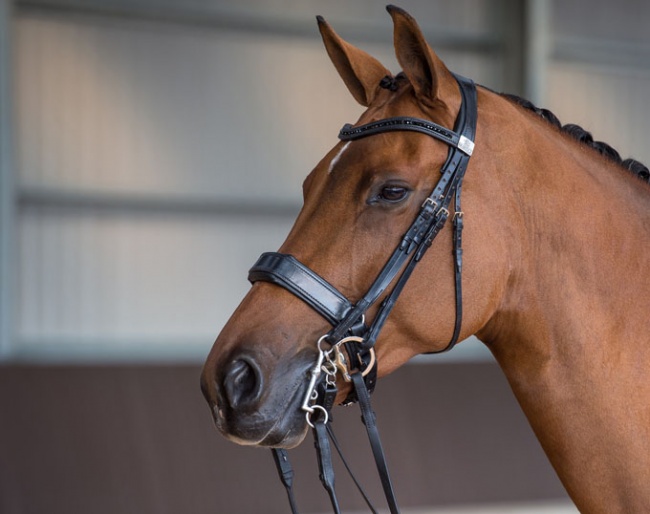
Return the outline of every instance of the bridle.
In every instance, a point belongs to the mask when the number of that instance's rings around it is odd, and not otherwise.
[[[462,323],[462,246],[463,214],[460,204],[462,183],[474,146],[477,117],[477,99],[475,83],[463,77],[456,76],[461,94],[461,105],[453,131],[428,120],[410,117],[392,117],[355,127],[347,123],[340,131],[339,140],[351,141],[390,131],[414,131],[428,135],[449,145],[448,157],[441,169],[439,182],[423,203],[417,216],[365,295],[354,304],[328,282],[292,256],[274,252],[264,253],[248,273],[250,282],[265,281],[279,285],[300,298],[332,324],[333,328],[318,341],[318,358],[313,368],[302,408],[306,413],[308,424],[314,429],[321,480],[330,497],[335,514],[340,512],[335,492],[329,437],[339,450],[328,420],[336,395],[336,374],[341,371],[345,379],[353,383],[353,391],[347,402],[358,400],[391,514],[399,512],[370,402],[370,395],[376,383],[377,369],[373,348],[380,331],[414,269],[450,217],[450,204],[454,198],[453,229],[453,252],[456,314],[452,338],[443,351],[451,349],[458,340]],[[286,487],[293,514],[297,513],[292,487],[293,472],[285,450],[274,448],[274,456],[280,477]],[[395,286],[383,301],[370,326],[365,325],[365,314],[396,278]],[[360,488],[371,510],[376,511]],[[323,348],[322,343],[328,343],[330,348]]]
[[[377,368],[373,347],[386,320],[414,269],[450,217],[453,222],[453,253],[456,313],[453,334],[444,351],[451,349],[458,341],[462,323],[462,247],[463,213],[461,209],[461,193],[462,183],[474,146],[477,117],[477,99],[475,83],[461,76],[455,76],[461,92],[461,105],[453,131],[425,119],[409,117],[391,117],[359,126],[345,125],[339,133],[339,140],[351,141],[390,131],[414,131],[428,135],[449,145],[448,156],[440,171],[440,179],[432,192],[423,203],[417,216],[365,295],[354,304],[328,282],[292,256],[274,252],[264,253],[248,273],[250,282],[265,281],[279,285],[300,298],[332,324],[333,328],[317,342],[318,358],[312,370],[302,408],[306,413],[308,423],[314,431],[322,482],[330,497],[335,513],[340,512],[334,488],[334,475],[331,461],[330,438],[338,451],[338,445],[331,430],[329,415],[336,396],[336,376],[339,372],[353,384],[353,391],[345,402],[358,401],[360,406],[386,498],[392,514],[399,512],[370,403],[370,395],[376,383]],[[292,487],[293,472],[286,451],[275,448],[274,455],[281,479],[287,489],[292,512],[297,513]],[[394,286],[381,304],[371,324],[365,325],[365,314],[395,280]],[[374,508],[360,489],[373,513]],[[449,209],[454,198],[453,216]]]

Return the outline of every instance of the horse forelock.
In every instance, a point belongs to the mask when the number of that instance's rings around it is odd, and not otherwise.
[[[390,75],[385,76],[380,82],[379,85],[381,88],[389,90],[393,92],[397,91],[397,90],[402,82],[409,82],[404,73],[405,72],[401,72],[394,76]]]
[[[452,107],[453,103],[449,98],[434,98],[425,103],[421,101],[410,80],[404,72],[401,71],[395,75],[386,75],[378,82],[378,87],[386,91],[383,95],[377,94],[372,104],[360,119],[359,123],[372,121],[393,116],[411,116],[425,118],[452,129],[458,110]]]

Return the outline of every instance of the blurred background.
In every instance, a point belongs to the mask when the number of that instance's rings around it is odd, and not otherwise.
[[[0,0],[0,513],[280,513],[289,510],[268,452],[235,446],[217,435],[199,391],[198,375],[215,336],[247,290],[246,271],[262,251],[277,249],[301,206],[301,181],[334,143],[342,123],[355,121],[362,111],[350,96],[323,50],[314,16],[323,14],[343,37],[379,58],[396,73],[390,18],[378,1],[256,0]],[[579,123],[627,156],[650,163],[650,31],[650,3],[643,0],[454,0],[402,0],[399,4],[416,17],[431,44],[451,69],[495,90],[516,93],[552,110],[565,123]],[[412,512],[575,512],[492,358],[477,341],[468,341],[446,356],[416,360],[380,383],[374,399],[400,503]],[[339,409],[335,425],[354,467],[375,498],[381,496],[356,410]],[[320,489],[310,442],[295,451],[299,503],[307,514],[327,511],[327,497]],[[341,473],[338,482],[346,511],[361,511],[364,505]]]

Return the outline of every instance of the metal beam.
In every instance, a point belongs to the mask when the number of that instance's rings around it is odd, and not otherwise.
[[[489,11],[492,18],[489,22],[502,36],[504,45],[501,57],[503,61],[503,83],[500,90],[506,92],[522,96],[524,95],[523,60],[524,34],[525,30],[524,15],[524,3],[520,0],[502,0],[495,3],[495,8]]]
[[[18,12],[31,12],[61,13],[65,15],[90,15],[167,23],[171,24],[201,27],[211,30],[230,30],[313,39],[319,38],[315,25],[314,18],[281,16],[269,11],[254,11],[233,7],[225,8],[217,3],[207,3],[208,7],[187,6],[179,2],[174,5],[167,3],[157,4],[140,0],[125,2],[110,0],[83,1],[79,0],[17,0],[15,5]],[[493,54],[503,50],[504,42],[496,35],[488,32],[479,34],[454,30],[441,30],[440,26],[432,27],[422,23],[422,30],[429,43],[436,48],[443,48],[482,54]],[[387,18],[386,24],[382,24],[360,20],[351,21],[336,20],[337,31],[347,36],[351,41],[392,44],[391,29]]]
[[[549,57],[551,9],[550,0],[526,0],[524,18],[525,28],[524,37],[523,80],[524,97],[542,107],[545,103],[545,90],[547,82],[547,70]]]
[[[139,212],[153,214],[197,215],[206,216],[269,217],[294,219],[300,211],[300,202],[282,201],[259,201],[249,198],[238,200],[226,200],[177,196],[170,196],[112,192],[79,191],[51,188],[30,187],[18,189],[17,194],[18,208],[46,207],[85,210],[90,209],[101,212],[119,214]]]
[[[10,0],[0,0],[0,183],[0,360],[7,358],[11,352],[13,340],[13,293],[15,276],[14,271],[14,257],[15,247],[14,243],[15,197],[14,173],[12,159],[12,138],[11,65],[10,61],[11,57],[10,47],[11,35],[12,9]]]
[[[590,37],[569,36],[556,37],[550,55],[554,61],[597,66],[601,68],[610,68],[623,71],[627,74],[640,72],[646,74],[650,71],[650,44]]]

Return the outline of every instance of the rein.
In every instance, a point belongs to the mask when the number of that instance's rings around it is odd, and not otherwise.
[[[476,87],[471,80],[456,75],[461,94],[461,106],[453,131],[425,119],[406,117],[392,117],[355,127],[347,123],[340,131],[339,139],[349,141],[391,131],[414,131],[428,135],[449,145],[448,157],[440,172],[440,179],[432,192],[423,203],[417,216],[365,295],[354,305],[332,285],[292,256],[273,252],[263,254],[249,272],[250,282],[265,281],[279,285],[300,298],[325,318],[334,327],[317,342],[318,356],[311,373],[302,408],[306,413],[307,422],[314,432],[321,481],[329,496],[335,513],[341,512],[334,488],[334,472],[331,459],[331,441],[348,468],[331,429],[330,414],[337,393],[336,378],[339,372],[346,381],[353,383],[353,390],[345,403],[358,401],[385,495],[391,514],[399,512],[370,400],[377,378],[377,365],[373,347],[386,320],[414,269],[452,214],[449,209],[453,198],[453,244],[456,316],[452,338],[443,351],[449,351],[458,341],[462,323],[462,247],[463,213],[461,209],[461,193],[462,183],[474,146],[477,117]],[[286,487],[293,514],[298,513],[292,489],[293,473],[286,450],[274,449],[274,457],[281,480]],[[395,280],[393,288],[383,301],[370,327],[365,324],[365,314]],[[376,511],[353,476],[355,482],[372,512]]]

